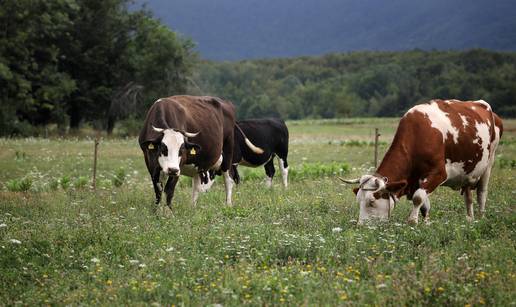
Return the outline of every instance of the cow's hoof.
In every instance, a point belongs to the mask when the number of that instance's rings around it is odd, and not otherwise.
[[[407,222],[409,223],[407,224],[413,225],[417,225],[418,223],[418,219],[416,218],[409,218]]]
[[[433,222],[431,222],[429,217],[425,217],[424,220],[425,225],[429,225]]]
[[[473,222],[474,221],[474,217],[470,216],[466,216],[466,220],[469,222]]]

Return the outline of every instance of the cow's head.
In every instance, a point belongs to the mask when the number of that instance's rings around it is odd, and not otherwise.
[[[155,149],[158,155],[158,162],[162,172],[171,176],[180,176],[180,167],[186,163],[187,158],[187,154],[194,155],[201,149],[199,145],[188,141],[188,137],[195,137],[199,133],[191,133],[176,129],[167,129],[157,128],[153,126],[154,131],[162,133],[162,137],[159,143],[156,144]]]
[[[352,189],[356,196],[360,210],[358,224],[362,224],[368,220],[373,219],[380,219],[385,220],[389,218],[397,200],[396,193],[398,192],[406,186],[406,181],[388,182],[387,178],[370,175],[363,175],[360,179],[348,180],[340,179],[347,183],[358,183],[360,187]]]

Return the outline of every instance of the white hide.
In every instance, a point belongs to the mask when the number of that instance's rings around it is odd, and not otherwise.
[[[233,179],[230,176],[228,171],[224,172],[223,173],[224,181],[225,185],[226,197],[226,204],[230,206],[232,205],[232,190],[234,183]]]
[[[268,188],[271,188],[272,186],[272,180],[273,180],[272,178],[267,176],[265,180],[265,183]]]
[[[281,172],[283,183],[284,187],[286,188],[288,185],[288,165],[286,168],[284,165],[284,161],[281,159],[279,159],[279,164]]]
[[[356,198],[360,207],[359,219],[358,224],[363,224],[367,220],[374,218],[379,219],[388,219],[389,215],[389,211],[393,210],[394,206],[394,202],[391,198],[387,199],[379,198],[381,199],[375,199],[373,194],[377,191],[384,190],[386,185],[383,179],[378,178],[371,175],[365,175],[360,178],[360,185],[361,187],[357,193]]]
[[[184,137],[182,134],[171,129],[167,129],[163,131],[164,135],[162,143],[167,146],[168,151],[168,155],[164,156],[161,152],[158,158],[159,165],[164,172],[167,172],[168,169],[177,169],[178,171],[177,175],[181,174],[180,173],[180,162],[181,158],[179,155],[179,150],[181,146],[184,142]]]
[[[463,186],[463,182],[467,180],[467,177],[464,168],[464,162],[453,162],[452,163],[450,159],[446,159],[445,167],[447,178],[443,184],[454,189],[458,189]]]
[[[483,123],[475,123],[475,127],[477,132],[476,137],[477,142],[476,143],[480,142],[482,150],[481,159],[476,165],[473,171],[467,175],[477,179],[481,177],[489,165],[490,155],[489,149],[490,139],[490,129],[487,124]],[[496,147],[495,145],[490,147]]]
[[[462,121],[463,127],[464,128],[466,128],[468,125],[467,117],[463,115],[459,114]]]
[[[408,111],[407,114],[414,112],[419,112],[427,116],[431,123],[431,127],[436,129],[440,131],[442,135],[443,139],[443,144],[446,140],[448,132],[453,136],[454,143],[458,143],[459,131],[452,124],[448,116],[447,117],[448,113],[442,111],[438,106],[436,102],[433,101],[429,104],[423,104],[415,106]]]
[[[491,111],[491,107],[490,106],[486,101],[482,100],[478,100],[473,102],[478,103],[484,105],[488,111]]]

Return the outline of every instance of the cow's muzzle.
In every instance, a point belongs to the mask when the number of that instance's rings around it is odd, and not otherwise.
[[[178,168],[168,168],[166,173],[170,176],[174,176],[175,177],[179,176],[180,172]]]

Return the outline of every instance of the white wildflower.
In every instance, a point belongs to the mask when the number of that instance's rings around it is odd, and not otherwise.
[[[139,262],[139,260],[132,259],[128,261],[132,264],[138,264]]]
[[[95,263],[99,263],[100,261],[101,260],[95,257],[91,259],[91,262]]]
[[[4,223],[2,223],[1,225],[0,223],[0,228],[4,228],[8,226]]]
[[[11,239],[10,242],[14,244],[21,244],[22,242],[16,239]]]
[[[342,228],[338,227],[336,227],[332,229],[333,234],[334,233],[338,233],[342,231]]]

